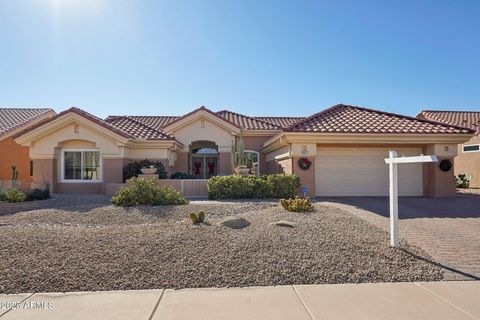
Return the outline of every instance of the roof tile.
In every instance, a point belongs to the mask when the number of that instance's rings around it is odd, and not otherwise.
[[[0,108],[0,136],[12,131],[15,129],[22,127],[34,120],[49,113],[55,113],[51,108]]]
[[[431,120],[439,122],[446,124],[469,128],[476,131],[477,135],[480,134],[480,111],[453,111],[431,110],[424,110],[416,117],[423,119]]]
[[[339,104],[316,114],[292,125],[284,130],[290,132],[317,132],[340,133],[369,133],[392,134],[432,134],[455,133],[472,133],[471,130],[453,125],[448,125],[432,121],[415,118],[361,107],[348,105]]]

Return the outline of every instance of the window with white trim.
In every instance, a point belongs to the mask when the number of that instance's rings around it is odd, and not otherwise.
[[[476,144],[472,145],[464,145],[462,146],[462,150],[464,153],[475,152],[480,152],[480,144]]]
[[[100,152],[93,150],[64,150],[62,156],[63,156],[62,165],[62,180],[70,182],[72,181],[87,182],[101,182],[101,169]]]
[[[260,160],[259,153],[260,152],[253,150],[244,150],[244,154],[246,161],[247,166],[251,169],[251,173],[253,173],[257,175],[259,175],[260,171],[259,158]]]

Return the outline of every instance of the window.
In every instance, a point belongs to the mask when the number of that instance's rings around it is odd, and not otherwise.
[[[480,152],[480,144],[475,144],[477,145],[463,145],[462,148],[463,146],[463,151],[464,153],[473,152]]]
[[[259,175],[260,171],[259,164],[259,152],[252,150],[245,150],[244,153],[246,161],[247,166],[250,168],[251,168],[251,173],[253,173]]]
[[[29,169],[29,174],[32,178],[33,176],[33,162],[34,161],[30,160]]]
[[[62,173],[64,181],[101,182],[100,154],[99,151],[87,150],[64,150],[63,155],[63,162],[62,160],[63,168]]]

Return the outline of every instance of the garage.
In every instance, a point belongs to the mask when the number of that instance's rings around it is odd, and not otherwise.
[[[388,167],[383,160],[388,157],[389,148],[335,148],[321,147],[317,149],[317,156],[315,159],[315,184],[316,196],[388,196],[389,185]],[[406,164],[399,166],[399,192],[400,196],[423,196],[423,164]],[[423,154],[422,148],[394,148],[397,152],[399,156],[411,156]]]

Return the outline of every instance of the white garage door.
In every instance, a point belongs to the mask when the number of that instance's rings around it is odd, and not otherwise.
[[[315,184],[317,196],[388,196],[389,186],[388,167],[383,160],[388,157],[388,153],[389,149],[381,148],[318,148],[315,164]],[[403,164],[399,166],[399,192],[400,196],[423,196],[423,168],[422,164]],[[407,156],[420,155],[422,152],[421,148],[413,148],[405,149],[395,148],[399,156]]]

